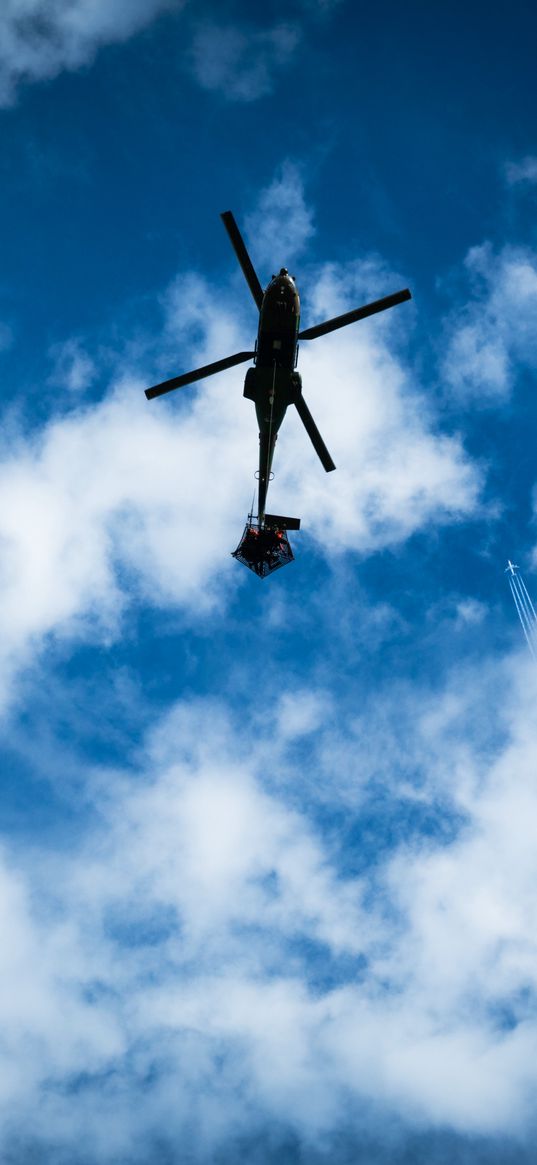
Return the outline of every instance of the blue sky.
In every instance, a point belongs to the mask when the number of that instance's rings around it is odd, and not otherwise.
[[[79,1165],[164,1162],[341,1165],[527,1165],[534,1160],[537,1014],[536,675],[503,572],[508,555],[520,564],[535,597],[537,293],[535,83],[536,14],[528,4],[358,7],[347,1],[252,5],[159,0],[8,0],[0,16],[0,365],[4,387],[0,447],[0,727],[3,763],[0,808],[0,1142],[5,1161]],[[302,517],[294,564],[262,583],[232,560],[253,494],[258,434],[240,368],[148,405],[145,386],[253,344],[256,314],[218,215],[230,207],[242,227],[262,283],[283,263],[296,273],[306,326],[408,284],[413,302],[306,346],[299,355],[305,394],[338,468],[325,476],[295,415],[286,418],[275,456],[272,507]]]

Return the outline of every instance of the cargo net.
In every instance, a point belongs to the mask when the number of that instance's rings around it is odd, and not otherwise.
[[[261,526],[250,517],[245,527],[244,532],[238,547],[231,555],[253,571],[258,577],[262,579],[293,560],[294,556],[287,535],[286,530],[267,525]]]

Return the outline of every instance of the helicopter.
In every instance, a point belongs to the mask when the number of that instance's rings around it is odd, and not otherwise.
[[[288,407],[294,405],[325,471],[332,472],[336,467],[303,397],[301,376],[297,370],[299,341],[309,341],[390,308],[411,298],[410,290],[405,289],[300,331],[300,300],[294,276],[283,266],[271,279],[267,287],[263,290],[232,212],[227,210],[220,215],[259,313],[258,332],[254,350],[239,352],[146,389],[145,396],[150,400],[248,361],[255,362],[246,374],[243,396],[254,402],[259,430],[258,507],[256,521],[250,513],[240,545],[234,555],[262,578],[293,558],[286,531],[300,529],[300,519],[266,514],[266,500],[277,436]]]

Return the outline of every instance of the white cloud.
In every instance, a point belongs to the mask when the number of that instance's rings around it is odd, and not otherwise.
[[[116,1080],[114,1108],[121,1118],[121,1151],[134,1155],[141,1131],[156,1134],[161,1116],[171,1139],[191,1117],[194,1102],[207,1140],[235,1135],[238,1121],[250,1125],[252,1101],[274,1110],[291,1105],[280,1066],[306,1117],[306,1099],[296,1073],[310,1040],[302,1031],[307,1009],[307,991],[290,979],[264,974],[265,959],[277,959],[279,946],[295,937],[358,949],[361,937],[349,938],[357,904],[353,888],[340,885],[308,823],[264,791],[248,769],[239,767],[231,751],[227,768],[221,748],[233,744],[228,731],[211,733],[203,707],[181,709],[161,726],[137,795],[117,772],[96,794],[102,825],[79,857],[37,860],[33,870],[46,889],[45,896],[24,889],[31,909],[16,904],[23,974],[4,948],[0,960],[6,1003],[17,981],[20,987],[20,1007],[9,1020],[17,1059],[3,1077],[10,1094],[0,1092],[0,1112],[36,1105],[40,1114],[35,1131],[67,1137],[63,1096],[76,1111],[77,1130],[93,1148],[97,1123],[103,1139],[102,1159],[113,1159],[119,1135],[107,1102],[102,1105],[102,1082]],[[138,1119],[125,1069],[131,1057],[135,1093],[149,1072],[156,1080]],[[242,941],[245,926],[257,936],[262,921],[265,951]],[[62,1001],[69,1028],[62,1041],[54,1038]],[[180,758],[174,745],[176,732],[192,754],[192,762]],[[220,1048],[228,1062],[220,1081],[214,1075]],[[161,768],[162,738],[176,761]],[[39,995],[39,1029],[27,1000]],[[234,1059],[241,1055],[240,1085],[235,1096]],[[46,958],[34,956],[47,925]],[[291,1047],[294,1038],[304,1043],[304,1053],[292,1058]],[[245,1083],[248,1063],[254,1074],[252,1084]],[[86,1080],[72,1093],[69,1080]],[[25,1072],[26,1058],[32,1056],[32,1071]],[[187,966],[198,964],[193,980]],[[155,979],[155,955],[160,969]]]
[[[99,47],[103,44],[124,40],[151,21],[162,11],[178,6],[180,0],[74,0],[3,0],[0,16],[0,105],[12,102],[19,83],[53,77],[64,69],[75,69],[91,60]]]
[[[236,25],[206,24],[200,26],[195,34],[190,52],[193,75],[203,88],[220,93],[228,100],[251,102],[272,92],[275,74],[290,63],[300,39],[300,34],[297,26],[287,23],[280,23],[269,29],[257,31]]]
[[[512,393],[518,366],[535,368],[537,361],[537,344],[534,323],[537,306],[537,255],[528,248],[505,246],[497,255],[487,243],[469,250],[465,263],[473,288],[473,294],[464,307],[452,317],[448,332],[448,345],[442,368],[444,379],[459,402],[477,400],[492,406],[502,404]]]
[[[234,426],[235,402],[222,413],[213,387],[184,418],[147,405],[140,384],[120,389],[100,405],[52,423],[33,442],[22,442],[0,467],[0,495],[3,507],[0,530],[3,549],[0,588],[2,595],[2,652],[5,665],[27,646],[54,630],[59,635],[97,634],[106,639],[116,633],[128,590],[153,604],[194,602],[200,611],[223,585],[222,572],[238,534],[246,484],[243,471],[230,472],[234,461],[238,466],[245,441],[239,426],[248,426],[241,415]],[[220,562],[218,589],[212,582],[212,563]],[[124,592],[118,577],[127,570],[130,579]],[[226,395],[225,377],[217,391]]]

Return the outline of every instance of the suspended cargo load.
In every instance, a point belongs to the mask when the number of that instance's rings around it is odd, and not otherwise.
[[[300,529],[300,519],[266,515],[262,525],[249,514],[239,546],[231,555],[251,570],[260,578],[264,578],[295,559],[286,532],[287,528]]]

